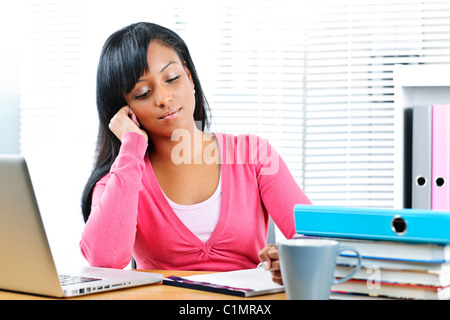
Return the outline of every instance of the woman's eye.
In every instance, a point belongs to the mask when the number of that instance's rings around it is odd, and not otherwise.
[[[147,90],[147,91],[143,93],[136,96],[135,97],[136,100],[142,99],[148,96],[150,92],[150,90]]]
[[[176,76],[167,80],[168,83],[171,83],[179,79],[180,77],[181,76]]]

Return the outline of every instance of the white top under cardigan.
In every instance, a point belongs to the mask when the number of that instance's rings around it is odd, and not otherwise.
[[[179,218],[190,231],[202,241],[205,242],[209,239],[217,224],[219,218],[221,201],[221,176],[218,185],[214,194],[208,199],[195,205],[181,205],[174,202],[165,196],[173,210]]]

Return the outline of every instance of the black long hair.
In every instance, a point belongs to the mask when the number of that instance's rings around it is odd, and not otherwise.
[[[125,95],[132,90],[139,79],[149,68],[147,60],[147,51],[151,41],[157,41],[161,44],[171,48],[177,53],[181,61],[185,63],[191,74],[195,89],[195,102],[194,119],[197,124],[201,123],[201,131],[209,126],[209,107],[201,86],[195,67],[190,55],[188,48],[182,38],[172,31],[166,28],[152,23],[140,22],[126,27],[112,34],[104,44],[98,65],[97,76],[96,98],[99,120],[99,126],[94,167],[82,194],[81,204],[84,221],[88,220],[91,211],[92,199],[92,193],[96,183],[108,173],[119,152],[121,143],[108,127],[110,121],[120,108],[126,105]],[[151,152],[151,140],[147,152]]]

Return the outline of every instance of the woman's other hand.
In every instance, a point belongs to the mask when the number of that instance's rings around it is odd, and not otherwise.
[[[109,124],[109,128],[116,136],[120,141],[123,134],[127,132],[136,132],[144,136],[148,142],[148,135],[145,130],[140,129],[140,125],[138,120],[135,114],[129,106],[124,106],[119,110],[111,120]]]
[[[265,270],[271,272],[273,281],[281,285],[283,284],[280,268],[279,260],[278,249],[276,245],[269,244],[263,249],[259,253],[259,257]]]

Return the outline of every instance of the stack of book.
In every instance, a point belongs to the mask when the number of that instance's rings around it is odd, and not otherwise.
[[[403,299],[450,299],[450,263],[448,263],[450,256],[450,246],[438,244],[417,244],[388,241],[355,240],[347,239],[339,239],[340,245],[353,247],[359,251],[362,256],[362,267],[352,280],[333,286],[332,290],[335,297],[339,298],[338,293],[348,298],[352,295],[366,295],[372,297],[379,297]],[[339,257],[335,271],[335,276],[344,277],[353,270],[352,263],[348,257]],[[355,259],[353,264],[357,264]]]
[[[341,246],[351,247],[358,250],[362,258],[362,268],[350,281],[332,286],[332,298],[350,299],[370,298],[417,299],[450,299],[450,231],[450,212],[439,212],[427,210],[404,209],[400,210],[384,209],[352,208],[319,206],[295,206],[295,214],[297,237],[311,237],[332,238],[340,242]],[[357,262],[354,253],[344,251],[338,258],[335,273],[335,277],[344,277],[352,271]]]
[[[412,107],[412,111],[411,172],[412,183],[411,192],[411,208],[418,209],[426,209],[450,211],[450,105],[420,105]]]

